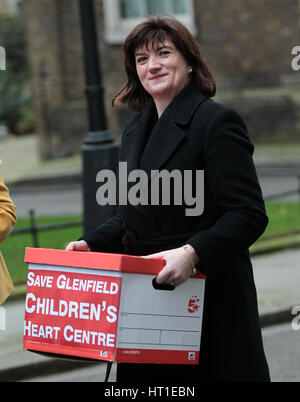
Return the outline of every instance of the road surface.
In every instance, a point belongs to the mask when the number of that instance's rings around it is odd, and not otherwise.
[[[34,209],[36,216],[78,215],[82,214],[82,191],[80,185],[72,185],[63,187],[63,186],[46,189],[33,188],[32,191],[12,191],[11,195],[17,207],[17,213],[19,217],[28,217],[30,209]],[[259,178],[259,179],[264,197],[288,191],[293,191],[297,189],[299,184],[297,178],[288,176],[284,177],[273,177],[269,176]],[[296,194],[283,199],[285,200],[299,200],[299,195]]]

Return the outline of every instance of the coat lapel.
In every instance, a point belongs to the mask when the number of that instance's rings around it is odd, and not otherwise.
[[[150,185],[151,170],[161,170],[167,163],[174,154],[187,135],[187,131],[186,127],[196,110],[202,102],[208,99],[190,84],[171,102],[158,121],[156,109],[153,99],[150,100],[137,121],[128,130],[125,136],[123,147],[123,153],[128,164],[128,173],[136,169],[143,169],[148,175]],[[135,208],[151,220],[151,206],[147,207],[138,204]],[[146,141],[150,135],[148,142]],[[179,169],[183,167],[178,166]]]
[[[190,83],[170,104],[160,118],[155,126],[142,156],[140,167],[149,174],[151,170],[160,170],[174,154],[187,135],[186,125],[188,124],[196,109],[206,98],[199,91],[194,89]]]
[[[152,128],[157,120],[157,114],[155,106],[153,100],[150,100],[146,106],[139,120],[133,129],[127,135],[126,147],[128,147],[129,152],[127,153],[128,169],[129,172],[136,169],[139,169],[140,165],[140,159],[145,147],[149,135]]]
[[[131,125],[125,134],[123,149],[123,153],[126,157],[128,164],[128,171],[141,168],[147,170],[153,170],[161,168],[177,149],[186,136],[186,128],[195,111],[201,103],[208,99],[190,84],[171,102],[158,121],[156,109],[154,102],[151,98],[136,122]],[[147,141],[150,134],[149,142]],[[148,133],[153,129],[152,133]]]

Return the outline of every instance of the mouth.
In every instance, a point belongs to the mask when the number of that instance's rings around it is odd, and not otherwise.
[[[150,81],[158,79],[168,75],[166,72],[165,74],[161,74],[154,76],[149,79]]]

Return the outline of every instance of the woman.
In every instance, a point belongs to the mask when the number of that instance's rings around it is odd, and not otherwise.
[[[118,364],[117,381],[124,382],[170,381],[175,382],[224,381],[269,381],[269,373],[263,349],[258,313],[255,287],[248,248],[264,231],[268,221],[252,158],[253,148],[244,123],[238,114],[212,100],[215,93],[215,82],[202,58],[197,44],[186,28],[172,17],[151,17],[136,27],[129,35],[124,43],[125,63],[128,81],[115,98],[113,103],[126,104],[134,111],[138,112],[127,125],[123,133],[119,160],[128,163],[128,172],[140,168],[151,176],[151,171],[164,169],[170,171],[204,170],[204,212],[196,216],[188,216],[186,201],[179,205],[132,205],[120,206],[118,214],[100,227],[68,245],[67,250],[96,251],[142,255],[149,257],[163,256],[167,263],[157,277],[157,282],[178,286],[190,276],[195,265],[207,276],[206,285],[199,366],[124,364]]]
[[[16,218],[15,207],[9,196],[8,190],[3,181],[2,177],[0,175],[0,244],[2,244],[9,234],[14,226],[16,222]],[[2,304],[13,290],[14,289],[7,269],[3,257],[0,251],[0,304]],[[0,159],[0,167],[2,163]]]

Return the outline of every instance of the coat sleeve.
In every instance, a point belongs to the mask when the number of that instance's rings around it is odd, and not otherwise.
[[[94,230],[87,233],[82,236],[79,240],[85,240],[88,244],[92,251],[106,252],[111,253],[124,253],[123,237],[125,232],[124,227],[124,222],[122,212],[119,206],[117,214],[113,217],[109,219],[103,224],[98,227]],[[121,144],[119,154],[119,162],[122,152],[122,148],[123,142],[129,128],[134,124],[136,119],[138,119],[141,113],[136,113],[132,118],[127,124],[124,129],[121,140]],[[117,188],[119,187],[117,184]]]
[[[103,224],[98,227],[94,230],[87,233],[82,236],[79,240],[85,240],[88,244],[91,250],[95,251],[111,253],[123,253],[123,245],[122,241],[124,233],[123,220],[122,214],[120,208],[119,208],[117,213],[114,217],[110,218]]]
[[[0,244],[7,238],[14,226],[16,222],[16,208],[9,195],[9,191],[3,181],[2,177],[0,175]],[[0,165],[1,167],[1,160]]]
[[[263,233],[267,225],[268,221],[260,187],[252,158],[254,147],[249,138],[246,126],[240,116],[230,109],[224,108],[218,112],[208,127],[205,138],[204,155],[205,167],[204,172],[205,180],[211,191],[219,212],[219,217],[211,227],[200,231],[186,242],[193,246],[200,258],[199,269],[205,274],[210,275],[210,267],[215,266],[214,262],[220,262],[225,259],[248,249]]]

